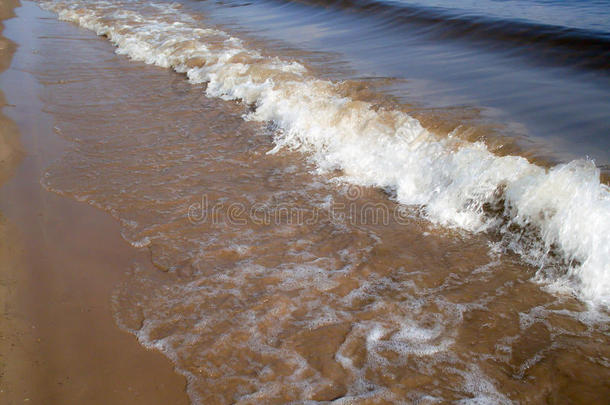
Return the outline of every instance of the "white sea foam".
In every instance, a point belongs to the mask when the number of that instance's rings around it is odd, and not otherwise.
[[[569,285],[587,302],[608,307],[610,299],[610,189],[600,182],[600,172],[591,161],[579,160],[547,169],[532,164],[520,156],[496,156],[482,143],[467,143],[453,136],[439,137],[426,130],[417,120],[402,112],[376,109],[370,104],[341,96],[333,82],[318,79],[299,63],[264,56],[224,32],[206,27],[176,6],[157,3],[155,13],[130,8],[130,2],[43,2],[45,7],[59,14],[60,19],[71,21],[107,37],[118,47],[117,52],[137,60],[182,72],[194,83],[207,83],[207,96],[239,100],[256,107],[245,119],[272,122],[278,127],[273,154],[283,148],[301,150],[311,156],[321,171],[340,169],[344,174],[344,180],[363,185],[394,190],[398,202],[422,206],[425,217],[440,225],[461,228],[472,232],[499,231],[504,235],[507,246],[541,268],[549,264],[549,252],[560,258],[562,271],[555,273],[551,281],[563,286]],[[501,207],[502,215],[489,215],[484,208],[487,203]],[[523,237],[523,230],[536,237]]]

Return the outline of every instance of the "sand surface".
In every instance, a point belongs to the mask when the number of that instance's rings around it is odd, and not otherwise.
[[[37,52],[38,40],[44,37],[49,24],[65,24],[50,20],[33,2],[1,1],[0,18],[9,19],[15,6],[16,17],[4,22],[4,37],[0,38],[0,69],[5,70],[0,76],[2,114],[0,120],[0,301],[2,311],[0,322],[0,403],[5,404],[177,404],[188,403],[185,391],[186,379],[174,372],[170,361],[157,352],[142,348],[133,336],[119,329],[115,324],[110,307],[112,291],[122,281],[125,271],[134,260],[148,260],[147,253],[132,248],[120,237],[118,224],[108,215],[92,207],[44,190],[39,181],[45,168],[62,154],[66,144],[54,131],[53,118],[43,111],[40,95],[44,88],[30,73],[34,67],[44,66],[43,56]]]

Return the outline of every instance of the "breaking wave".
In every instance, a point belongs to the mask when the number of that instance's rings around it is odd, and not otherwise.
[[[57,13],[61,19],[71,21],[105,36],[117,46],[117,52],[138,60],[184,73],[192,83],[207,83],[206,96],[240,101],[252,107],[244,119],[271,122],[276,126],[274,154],[284,148],[302,151],[314,161],[321,172],[341,172],[341,180],[360,185],[383,188],[400,203],[420,207],[421,214],[435,224],[475,232],[489,232],[500,236],[502,248],[519,253],[525,260],[539,268],[539,278],[557,287],[567,287],[589,303],[606,307],[610,304],[610,190],[600,179],[600,172],[591,160],[577,160],[547,169],[531,163],[522,156],[496,156],[481,142],[468,142],[451,133],[441,136],[431,133],[414,118],[401,111],[384,109],[346,96],[338,89],[339,83],[319,79],[300,63],[267,56],[246,46],[243,41],[217,29],[209,28],[176,5],[126,2],[91,1],[43,2],[44,7]]]

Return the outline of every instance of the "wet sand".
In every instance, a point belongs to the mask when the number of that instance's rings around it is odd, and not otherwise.
[[[3,184],[6,180],[11,175],[14,168],[22,156],[22,150],[18,136],[18,131],[13,122],[4,115],[3,111],[0,110],[0,184]],[[9,66],[16,47],[14,42],[1,35],[0,36],[0,72],[5,71]],[[19,2],[11,0],[0,2],[0,34],[1,34],[4,28],[3,21],[14,16],[13,10]],[[4,109],[7,103],[3,92],[0,90],[0,109]]]
[[[30,71],[45,65],[45,56],[38,52],[51,24],[61,24],[48,18],[32,2],[23,2],[21,8],[16,9],[17,18],[4,22],[4,35],[14,42],[0,38],[0,69],[7,69],[0,77],[0,85],[6,101],[0,121],[0,304],[3,308],[0,323],[0,404],[30,403],[39,404],[177,404],[188,403],[185,378],[175,373],[169,360],[156,351],[147,350],[138,344],[135,338],[117,327],[112,316],[111,297],[113,290],[125,278],[124,273],[134,261],[148,260],[148,253],[133,248],[120,238],[119,226],[110,216],[92,207],[44,190],[39,181],[44,169],[62,154],[67,144],[53,130],[53,118],[45,112],[39,97],[45,90]],[[0,18],[9,18],[16,2],[4,1],[0,4]],[[45,41],[46,52],[53,42]]]

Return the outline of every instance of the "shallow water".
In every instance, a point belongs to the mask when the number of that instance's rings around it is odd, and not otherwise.
[[[85,1],[49,5],[62,16],[107,36],[118,45],[116,56],[110,44],[84,35],[81,46],[67,46],[70,69],[47,67],[38,74],[49,90],[44,104],[57,120],[57,132],[74,143],[71,151],[48,169],[42,183],[50,189],[102,208],[121,221],[123,238],[150,251],[151,263],[134,263],[129,281],[118,289],[112,300],[118,323],[138,337],[143,345],[161,350],[189,380],[188,391],[193,403],[283,403],[324,402],[365,404],[463,401],[477,403],[604,402],[610,393],[609,382],[607,256],[608,193],[594,165],[581,161],[547,169],[479,142],[470,133],[443,133],[441,123],[433,131],[407,114],[408,108],[382,90],[388,82],[368,84],[332,81],[346,72],[342,67],[326,66],[327,56],[290,48],[265,49],[261,38],[237,40],[189,9],[150,3]],[[440,113],[442,121],[421,112],[421,123],[451,122],[451,114]]]

